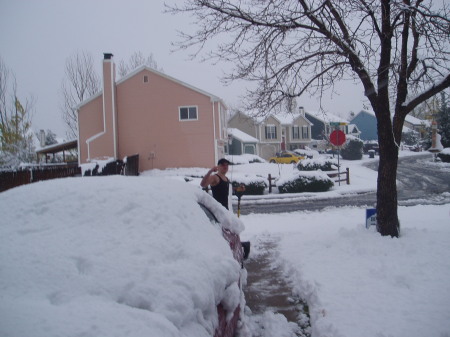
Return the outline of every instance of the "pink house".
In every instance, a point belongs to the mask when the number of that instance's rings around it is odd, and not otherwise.
[[[78,123],[79,131],[78,146],[80,164],[87,163],[106,158],[123,159],[127,156],[139,154],[139,170],[143,171],[155,168],[162,169],[173,167],[211,167],[223,156],[227,138],[226,107],[220,98],[148,67],[143,66],[116,82],[113,55],[105,53],[103,63],[103,91],[81,103],[78,109]]]

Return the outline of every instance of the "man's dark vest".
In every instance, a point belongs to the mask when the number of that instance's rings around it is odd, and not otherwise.
[[[218,174],[217,176],[220,180],[219,184],[215,185],[216,186],[211,186],[212,193],[214,198],[219,202],[226,208],[228,209],[228,204],[229,186],[229,182],[228,180],[226,181],[222,179]]]

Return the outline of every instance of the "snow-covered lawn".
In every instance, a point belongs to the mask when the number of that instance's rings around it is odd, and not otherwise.
[[[199,189],[200,178],[209,168],[146,171],[141,177],[73,178],[27,185],[0,194],[0,335],[5,337],[40,336],[178,336],[197,337],[213,321],[213,304],[227,295],[219,290],[239,273],[226,247],[219,239],[205,242],[212,234],[206,221],[197,228],[189,223],[190,233],[176,225],[186,220],[164,213],[164,207],[185,195],[171,179],[186,181]],[[382,237],[372,228],[365,228],[365,208],[332,208],[319,212],[302,212],[240,216],[245,228],[240,239],[253,241],[251,254],[259,254],[257,243],[269,237],[278,239],[279,262],[295,285],[294,291],[308,302],[311,311],[312,337],[450,337],[450,203],[440,206],[428,205],[398,208],[403,233],[399,239]],[[361,161],[341,161],[343,169],[349,166],[351,185],[336,185],[330,192],[295,195],[267,194],[252,199],[272,204],[277,198],[320,198],[376,190],[376,173],[361,164],[371,160],[366,157]],[[291,326],[269,311],[264,317],[265,330],[250,325],[241,329],[241,337],[260,336],[294,337]],[[291,174],[293,166],[262,163],[231,165],[228,176],[243,175],[251,179],[258,176]],[[209,273],[213,270],[218,276],[210,280],[198,279],[191,269],[188,257],[182,265],[171,265],[175,258],[189,253],[180,248],[187,239],[194,243],[188,246],[192,257],[219,248],[216,255],[205,257],[202,268]],[[145,226],[154,215],[163,229],[157,238],[151,236]],[[62,223],[81,224],[79,236],[68,237]],[[104,200],[96,194],[100,189],[116,200],[105,214]],[[102,254],[96,254],[95,246],[83,242],[94,238],[84,233],[104,232],[96,237]],[[159,214],[147,214],[145,204],[160,204]],[[158,190],[170,189],[176,197],[167,196],[158,200]],[[151,190],[144,188],[150,176],[159,181]],[[41,244],[34,247],[27,244],[32,237],[42,238]],[[57,184],[60,194],[48,195],[49,186]],[[180,297],[179,289],[187,289],[193,297]],[[87,189],[93,204],[82,198]],[[225,265],[219,271],[211,261]],[[450,171],[450,165],[439,164],[441,169]],[[68,198],[64,191],[79,191]],[[189,211],[189,201],[179,205]],[[65,253],[60,256],[53,254],[58,248]],[[97,270],[98,265],[109,266],[106,270]],[[213,286],[205,294],[205,283]],[[59,242],[58,247],[49,246],[49,242]],[[180,305],[171,307],[170,298]],[[97,209],[98,214],[87,212],[91,208]],[[105,184],[90,184],[102,180]],[[243,322],[252,321],[247,315]],[[123,249],[131,244],[132,250]],[[409,152],[401,155],[416,155]]]

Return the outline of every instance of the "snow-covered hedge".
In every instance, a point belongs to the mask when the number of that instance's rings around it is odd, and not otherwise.
[[[362,159],[363,153],[363,142],[360,140],[356,138],[351,138],[342,149],[340,153],[343,159],[350,160],[358,160]]]
[[[439,153],[437,154],[438,158],[440,158],[442,162],[450,162],[450,148],[445,148]]]
[[[303,171],[317,171],[315,170],[330,171],[335,170],[339,167],[338,166],[337,160],[333,159],[307,159],[299,161],[299,162],[297,166],[298,170]]]
[[[264,194],[264,191],[267,187],[266,179],[262,177],[245,175],[234,175],[233,178],[233,182],[232,180],[233,187],[236,187],[242,184],[246,185],[245,186],[245,194],[248,195],[260,195]]]
[[[313,192],[323,192],[327,191],[334,186],[334,182],[328,177],[328,175],[320,171],[310,172],[311,171],[306,172],[304,171],[302,172],[295,172],[291,175],[287,176],[283,176],[278,179],[277,182],[278,189],[280,193],[290,193]]]

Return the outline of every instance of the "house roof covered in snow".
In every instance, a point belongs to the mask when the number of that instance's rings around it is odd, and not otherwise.
[[[233,136],[235,138],[242,142],[249,143],[257,143],[258,141],[259,140],[238,129],[234,128],[228,128],[228,134]]]
[[[327,112],[327,113],[320,111],[306,111],[305,113],[310,115],[315,118],[321,121],[326,123],[335,122],[343,122],[348,124],[350,122],[346,119],[341,117]]]

